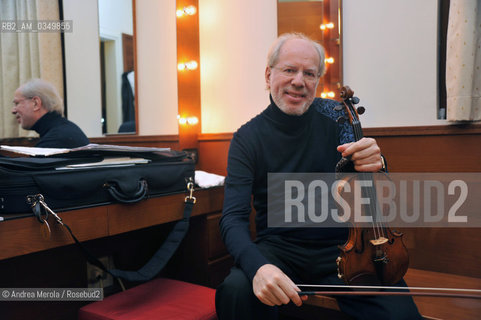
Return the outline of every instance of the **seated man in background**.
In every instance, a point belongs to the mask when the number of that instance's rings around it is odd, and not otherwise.
[[[63,103],[55,87],[50,83],[44,80],[38,79],[33,79],[22,85],[15,91],[12,112],[23,129],[36,131],[40,135],[40,139],[35,146],[46,148],[73,148],[83,146],[89,144],[89,140],[77,125],[63,117]]]

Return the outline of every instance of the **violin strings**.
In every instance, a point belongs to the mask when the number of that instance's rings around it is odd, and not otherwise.
[[[379,224],[376,207],[375,194],[373,195],[372,187],[367,188],[367,194],[368,198],[374,205],[371,204],[369,207],[369,213],[372,220],[372,227],[374,235],[376,239],[383,235],[382,228]],[[354,132],[356,142],[362,139],[363,135],[359,120],[353,117],[352,125]],[[361,177],[364,179],[365,176],[369,176],[365,173],[361,173]],[[351,110],[351,114],[353,114],[354,110]],[[374,179],[368,179],[372,181]],[[375,212],[373,212],[373,207],[374,209]]]
[[[369,207],[370,215],[373,220],[372,223],[372,227],[375,239],[382,237],[386,237],[382,219],[381,210],[380,206],[378,209],[378,204],[376,200],[376,191],[373,186],[368,188],[367,193],[368,198],[371,202],[371,205]],[[348,105],[344,102],[345,106],[349,109],[351,115],[352,121],[352,125],[355,137],[355,141],[358,141],[363,138],[363,134],[361,126],[359,121],[355,115],[356,114],[352,105]],[[363,179],[366,175],[369,178],[368,174],[362,173],[361,176]],[[369,179],[371,182],[372,180],[374,185],[374,179]],[[372,178],[372,173],[370,177]]]

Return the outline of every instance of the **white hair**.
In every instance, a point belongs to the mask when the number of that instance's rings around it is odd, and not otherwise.
[[[64,109],[63,103],[57,90],[54,85],[47,81],[40,79],[32,79],[24,84],[19,88],[19,92],[25,97],[32,98],[36,96],[40,98],[43,106],[48,112],[56,112],[61,115],[63,115]]]
[[[281,48],[287,40],[294,39],[302,39],[310,42],[318,54],[320,59],[318,69],[318,77],[323,76],[326,70],[325,65],[325,51],[322,45],[315,41],[310,38],[304,34],[300,33],[285,33],[280,35],[272,45],[269,51],[267,59],[267,66],[271,68],[277,64]]]

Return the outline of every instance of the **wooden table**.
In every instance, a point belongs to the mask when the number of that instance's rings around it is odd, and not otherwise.
[[[144,200],[135,204],[114,204],[57,213],[70,228],[80,241],[85,241],[115,235],[122,233],[182,219],[185,194],[175,194],[166,196]],[[55,221],[54,217],[50,215],[48,221],[51,228],[51,235],[49,239],[45,239],[42,235],[41,228],[42,224],[33,216],[14,219],[8,219],[9,215],[4,215],[5,221],[0,221],[0,260],[67,245],[74,243],[67,231]],[[197,216],[222,211],[223,188],[198,189],[193,193],[197,200],[191,216]]]
[[[137,264],[136,269],[151,257],[150,249],[156,250],[161,243],[160,238],[171,230],[171,223],[182,218],[183,214],[185,194],[182,193],[144,200],[135,204],[113,204],[57,213],[73,232],[96,257],[116,255],[120,264],[115,266],[125,270],[125,261]],[[33,216],[10,219],[14,215],[4,215],[5,221],[0,221],[0,283],[2,287],[37,288],[70,287],[88,287],[87,259],[79,249],[72,245],[74,242],[66,229],[57,223],[51,214],[48,219],[51,229],[51,237],[44,240],[41,230],[41,223]],[[223,187],[197,190],[193,193],[197,200],[193,210],[189,231],[175,254],[164,269],[166,276],[186,281],[215,287],[226,275],[232,264],[232,259],[228,256],[220,238],[218,227],[223,201]],[[88,303],[87,301],[69,302],[56,301],[47,303],[27,302],[8,302],[0,304],[0,313],[4,319],[33,319],[48,320],[75,319],[79,308]]]

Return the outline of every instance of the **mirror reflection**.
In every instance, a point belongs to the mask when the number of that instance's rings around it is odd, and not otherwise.
[[[101,85],[102,129],[102,134],[135,133],[135,95],[134,44],[133,19],[132,0],[98,0],[99,18],[99,26]]]
[[[335,99],[342,84],[342,69],[341,18],[341,0],[335,0],[328,1],[318,0],[278,0],[278,34],[289,32],[300,32],[305,34],[322,44],[326,51],[326,73],[321,79],[317,91],[317,96],[328,98]]]

